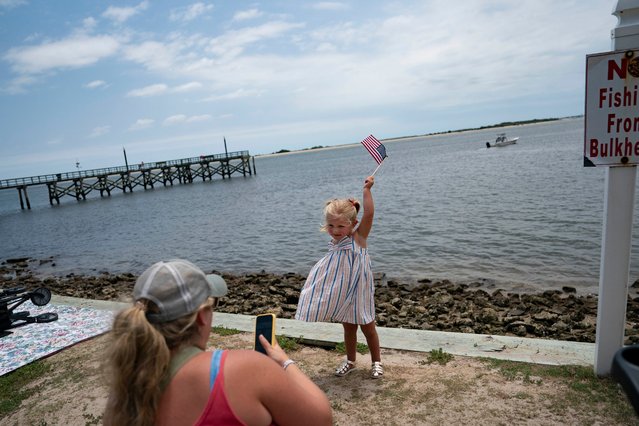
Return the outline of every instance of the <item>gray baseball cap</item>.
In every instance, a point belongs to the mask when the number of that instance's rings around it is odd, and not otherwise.
[[[139,276],[134,287],[134,300],[147,299],[155,303],[160,310],[156,313],[147,313],[148,321],[157,323],[171,321],[196,311],[208,297],[223,297],[227,292],[227,284],[221,276],[213,274],[206,274],[191,262],[184,260],[176,259],[174,260],[157,262]]]

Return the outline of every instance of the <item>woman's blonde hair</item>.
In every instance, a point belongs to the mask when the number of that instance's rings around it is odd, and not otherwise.
[[[360,208],[360,204],[358,200],[353,198],[347,199],[333,199],[326,201],[324,209],[324,223],[320,229],[322,232],[326,232],[327,221],[329,217],[347,219],[352,225],[357,219],[357,215]]]
[[[161,323],[152,323],[147,320],[146,312],[158,311],[157,306],[149,300],[141,299],[132,306],[123,310],[116,315],[110,335],[111,339],[107,361],[107,378],[110,390],[104,417],[104,425],[132,425],[141,426],[154,424],[156,411],[166,380],[172,351],[188,345],[193,342],[198,333],[196,321],[197,313],[201,308],[213,306],[213,298],[208,298],[196,311],[173,321]]]

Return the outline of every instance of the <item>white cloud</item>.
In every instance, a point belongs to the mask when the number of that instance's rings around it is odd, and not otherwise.
[[[116,7],[112,6],[108,7],[106,11],[101,15],[104,17],[113,21],[118,24],[122,24],[132,17],[141,12],[147,9],[149,5],[149,1],[144,1],[133,7]]]
[[[172,10],[169,17],[170,20],[175,21],[189,22],[213,10],[214,6],[211,4],[207,4],[199,2],[186,7],[181,8]]]
[[[24,0],[0,0],[0,8],[4,8],[9,9],[17,7],[22,5],[26,5],[28,1]]]
[[[84,85],[85,88],[91,89],[104,88],[108,86],[106,82],[102,80],[94,80]]]
[[[29,43],[35,42],[37,40],[42,38],[42,34],[38,32],[36,32],[29,35],[25,38],[24,42]]]
[[[126,95],[128,97],[145,97],[154,96],[168,92],[168,86],[165,84],[153,84],[155,85],[150,85],[143,88],[129,91]]]
[[[207,114],[202,115],[188,116],[184,114],[178,114],[167,117],[164,121],[162,125],[168,126],[180,124],[201,122],[210,120],[211,116]]]
[[[158,84],[150,85],[143,88],[129,91],[126,96],[129,97],[147,97],[161,95],[171,93],[183,93],[192,92],[202,88],[204,86],[198,82],[190,82],[171,88],[167,85],[162,83]]]
[[[252,97],[258,97],[264,92],[259,90],[249,90],[241,88],[231,92],[218,95],[213,95],[205,98],[204,101],[229,100],[239,99],[243,98]]]
[[[20,76],[11,80],[6,86],[2,88],[2,92],[5,92],[11,94],[17,94],[26,92],[26,87],[35,84],[40,79],[30,76]]]
[[[223,35],[212,39],[208,47],[209,51],[217,55],[238,56],[242,53],[247,46],[259,42],[263,43],[267,40],[279,37],[286,33],[296,29],[302,28],[304,24],[297,24],[280,21],[274,21],[259,26],[230,31]]]
[[[92,131],[89,136],[91,138],[96,138],[102,136],[110,132],[110,126],[106,125],[108,126],[103,126],[95,127]]]
[[[83,30],[88,32],[94,29],[97,25],[97,21],[96,19],[92,17],[87,17],[89,18],[85,18],[82,22],[82,28]]]
[[[197,82],[190,82],[176,87],[171,90],[174,93],[181,93],[193,91],[197,90],[202,88],[203,86],[201,83]]]
[[[312,8],[318,10],[346,10],[350,8],[350,7],[347,3],[337,2],[319,2],[312,5]]]
[[[445,2],[436,1],[417,8],[412,4],[380,19],[315,26],[308,32],[303,25],[287,22],[273,22],[259,26],[226,32],[211,41],[209,51],[219,58],[199,56],[190,61],[184,51],[178,68],[183,74],[208,82],[207,86],[217,93],[205,99],[239,98],[259,94],[266,96],[277,94],[280,105],[304,107],[307,111],[364,108],[416,103],[416,108],[442,107],[500,101],[540,91],[565,91],[562,75],[572,73],[579,78],[569,78],[568,85],[580,86],[583,57],[574,52],[583,52],[593,35],[580,29],[567,31],[567,25],[587,26],[606,35],[605,20],[598,24],[585,11],[574,4],[559,5],[546,1],[514,3],[494,2],[489,10],[484,2],[472,2],[456,8]],[[455,22],[464,22],[464,31],[450,31]],[[292,51],[293,39],[301,51]],[[558,79],[548,79],[549,72]],[[566,23],[564,16],[574,17]],[[280,49],[268,48],[274,44]]]
[[[192,116],[187,118],[187,123],[193,123],[198,122],[209,121],[211,118],[211,116],[207,114],[201,114],[203,115],[198,115]]]
[[[37,46],[29,46],[17,48],[11,48],[3,58],[11,63],[11,68],[16,72],[26,74],[36,74],[60,68],[79,68],[94,64],[104,58],[114,55],[119,47],[119,43],[114,37],[106,36],[89,37],[85,36],[75,36],[63,40],[45,43]]]
[[[155,120],[148,118],[142,118],[144,119],[139,119],[133,124],[129,127],[129,130],[140,130],[145,129],[150,127],[154,124]]]
[[[166,126],[178,124],[186,122],[187,118],[187,116],[183,114],[176,114],[178,115],[173,115],[166,118],[163,123]]]
[[[176,61],[176,53],[170,45],[155,41],[147,41],[137,45],[130,44],[123,49],[125,59],[141,64],[151,70],[164,70],[172,68]]]
[[[262,12],[255,8],[251,9],[245,10],[244,11],[240,11],[235,13],[232,19],[234,21],[242,21],[254,19],[259,17],[262,16]]]

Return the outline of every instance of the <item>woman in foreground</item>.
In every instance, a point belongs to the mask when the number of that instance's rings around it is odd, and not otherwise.
[[[206,345],[210,335],[213,311],[218,299],[226,293],[226,284],[219,275],[206,275],[192,263],[182,260],[155,263],[139,277],[134,288],[134,305],[118,313],[114,320],[109,357],[110,392],[104,417],[104,425],[290,425],[294,424],[317,425],[330,425],[332,421],[331,407],[327,397],[288,357],[278,344],[271,346],[264,337],[259,337],[267,352],[267,356],[251,350],[226,350],[206,351]]]

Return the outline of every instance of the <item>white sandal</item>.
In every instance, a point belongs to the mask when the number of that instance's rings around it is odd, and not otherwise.
[[[338,367],[335,372],[335,376],[342,377],[346,375],[356,368],[354,362],[346,359]]]
[[[371,372],[370,374],[371,378],[376,379],[382,377],[384,373],[383,368],[381,362],[373,362],[372,365]]]

